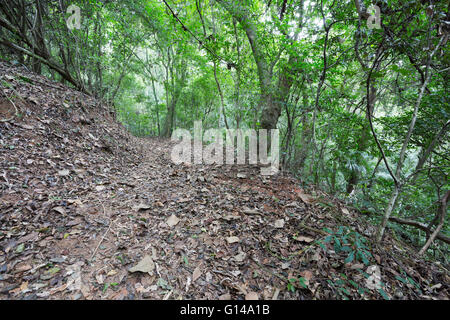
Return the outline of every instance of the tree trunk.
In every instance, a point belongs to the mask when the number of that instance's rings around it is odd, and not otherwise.
[[[260,126],[264,129],[275,129],[281,112],[281,106],[274,103],[274,88],[272,84],[272,75],[263,48],[265,47],[257,33],[257,27],[254,22],[249,17],[250,15],[247,9],[237,1],[217,0],[240,24],[244,29],[250,44],[257,67],[261,97],[260,101],[262,108],[262,113],[260,119]]]
[[[395,206],[396,201],[400,192],[400,187],[396,184],[392,193],[388,204],[385,210],[385,211],[382,223],[379,228],[378,231],[376,239],[378,243],[379,242],[380,242],[384,234],[387,224],[388,221]]]
[[[419,252],[419,255],[423,255],[437,236],[442,228],[444,224],[447,211],[447,206],[450,199],[450,190],[449,190],[442,199],[441,202],[440,207],[439,207],[437,216],[439,216],[439,223],[435,230],[434,231],[425,244]]]

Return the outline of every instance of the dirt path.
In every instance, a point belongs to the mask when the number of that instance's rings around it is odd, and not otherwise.
[[[302,234],[308,239],[304,243],[290,239],[286,231],[298,221],[303,220],[306,207],[296,194],[291,180],[280,177],[262,178],[255,167],[234,167],[176,166],[169,159],[171,144],[165,140],[149,140],[142,142],[146,157],[140,164],[111,177],[104,189],[88,194],[80,200],[79,211],[84,220],[94,228],[89,232],[80,232],[74,239],[70,236],[59,243],[60,255],[65,252],[77,257],[81,266],[82,290],[84,297],[116,299],[127,298],[144,298],[157,299],[170,298],[203,299],[258,297],[269,299],[275,294],[289,298],[298,298],[297,293],[280,292],[276,289],[285,287],[284,278],[293,277],[292,263],[276,257],[276,251],[282,250],[281,255],[295,254],[314,239],[307,233]],[[147,273],[140,272],[132,273],[128,270],[146,256],[150,256]],[[274,247],[272,252],[264,248],[269,242]],[[284,271],[277,276],[271,267]]]

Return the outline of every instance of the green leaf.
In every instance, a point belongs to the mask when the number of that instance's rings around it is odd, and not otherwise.
[[[352,250],[352,248],[348,246],[343,246],[341,249],[342,252],[351,252]]]
[[[381,288],[379,288],[378,291],[385,300],[390,300],[390,299],[386,292]]]
[[[336,253],[339,253],[341,248],[341,243],[339,239],[335,237],[334,238],[334,248]]]
[[[21,253],[23,252],[25,247],[24,244],[25,243],[22,243],[18,245],[15,251],[17,252],[15,253]]]
[[[319,246],[325,250],[327,250],[326,246],[320,241],[318,241]]]
[[[352,253],[351,251],[347,257],[344,262],[346,263],[350,263],[354,260],[355,252],[356,251],[352,251]]]
[[[307,288],[306,281],[306,279],[302,277],[301,277],[298,279],[300,284],[303,288]]]
[[[399,280],[405,284],[408,284],[408,281],[407,280],[402,278],[403,277],[397,276],[394,277],[398,280]]]

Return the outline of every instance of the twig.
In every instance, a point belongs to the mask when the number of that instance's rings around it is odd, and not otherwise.
[[[97,246],[92,255],[90,259],[88,260],[91,262],[98,250],[98,249],[106,236],[109,231],[111,227],[111,219],[110,217],[109,222],[108,229],[106,231],[103,235]],[[102,204],[104,214],[106,214],[106,211],[104,206],[102,202],[101,204]]]
[[[306,225],[302,223],[298,223],[299,226],[303,228],[307,229],[316,233],[318,233],[326,236],[330,234],[325,231],[321,230],[320,230]]]

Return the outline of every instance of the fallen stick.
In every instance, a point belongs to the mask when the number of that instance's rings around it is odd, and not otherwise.
[[[89,260],[90,263],[92,260],[95,256],[101,244],[109,231],[111,227],[111,219],[110,217],[109,222],[108,229],[106,230],[98,244],[93,253],[90,259]],[[106,211],[104,206],[103,203],[101,203],[103,208],[104,214],[106,214]]]

